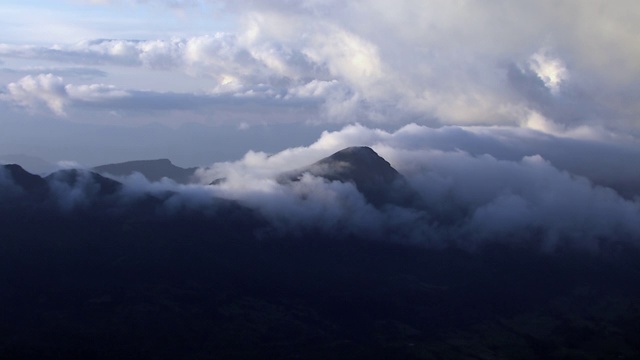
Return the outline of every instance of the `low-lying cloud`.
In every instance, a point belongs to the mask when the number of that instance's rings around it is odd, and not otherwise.
[[[139,175],[118,179],[123,185],[120,189],[86,175],[78,176],[74,183],[53,181],[52,191],[58,207],[67,212],[91,208],[92,201],[102,201],[99,206],[111,206],[122,211],[143,201],[150,201],[151,216],[173,216],[187,211],[220,218],[225,216],[225,206],[235,203],[264,219],[267,225],[254,229],[258,237],[298,237],[311,234],[341,239],[354,237],[380,241],[392,241],[437,247],[458,246],[469,249],[495,242],[518,245],[533,245],[547,251],[566,246],[595,251],[605,244],[619,241],[640,245],[640,186],[612,188],[604,184],[638,184],[639,174],[616,171],[616,167],[628,166],[638,153],[624,146],[607,144],[601,141],[555,137],[532,130],[452,127],[438,130],[411,124],[392,133],[355,124],[335,132],[325,132],[319,140],[307,147],[292,148],[275,154],[249,152],[240,161],[217,163],[197,171],[200,184],[179,185],[167,179],[153,184]],[[372,205],[353,183],[329,180],[306,173],[297,181],[279,182],[279,174],[306,166],[346,147],[355,145],[369,145],[404,176],[415,195],[411,202]],[[605,149],[620,158],[620,164],[606,164],[606,159],[591,158],[590,150]],[[610,176],[592,169],[612,165]],[[109,187],[110,203],[97,195]],[[4,174],[2,180],[6,189],[8,177]],[[207,185],[218,178],[214,185]]]
[[[272,219],[311,227],[322,224],[337,231],[367,231],[370,237],[394,238],[419,243],[472,246],[488,241],[525,242],[537,241],[546,248],[554,248],[560,244],[570,244],[594,249],[602,239],[637,239],[640,234],[640,205],[636,200],[640,190],[638,186],[631,188],[624,186],[640,180],[640,174],[621,171],[640,154],[621,145],[613,146],[600,141],[567,139],[528,130],[454,127],[439,129],[410,125],[392,133],[360,126],[350,126],[338,132],[326,133],[310,147],[295,148],[271,155],[250,152],[239,162],[216,164],[198,173],[205,183],[216,178],[227,178],[226,182],[214,187],[217,196],[233,199],[259,210]],[[405,207],[392,205],[377,209],[366,203],[355,187],[308,176],[292,186],[280,184],[273,180],[278,173],[307,165],[343,148],[354,144],[370,146],[391,163],[421,196],[419,204]],[[591,157],[591,151],[606,149],[609,153],[606,158]],[[618,164],[609,164],[606,159],[615,154],[620,160]],[[605,185],[620,185],[618,192]],[[608,175],[602,172],[602,167],[611,169]]]

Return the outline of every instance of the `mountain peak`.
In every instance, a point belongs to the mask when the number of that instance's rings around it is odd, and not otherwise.
[[[315,169],[310,169],[313,175],[326,177],[331,180],[352,181],[356,183],[375,182],[390,183],[396,180],[401,175],[383,158],[378,155],[374,150],[369,147],[363,146],[357,147],[349,147],[339,151],[311,165]]]
[[[24,190],[28,193],[45,193],[47,190],[47,186],[46,181],[37,175],[32,174],[25,170],[19,165],[14,164],[10,164],[6,165],[0,165],[0,166],[8,176],[10,181]]]
[[[410,190],[403,176],[392,167],[390,163],[380,156],[370,147],[362,146],[356,146],[343,149],[304,168],[283,174],[280,179],[286,181],[298,181],[304,173],[308,173],[314,176],[322,177],[330,181],[350,182],[354,184],[371,204],[378,206],[390,203],[404,202]]]
[[[385,160],[377,154],[374,150],[367,146],[351,146],[353,147],[348,147],[341,150],[328,157],[328,158],[339,159],[345,159],[356,158],[365,159],[369,158],[372,159],[377,158]]]
[[[342,154],[356,154],[374,156],[379,157],[379,156],[371,147],[367,146],[351,146],[338,151],[332,155],[331,156],[331,157],[336,156],[338,156]]]

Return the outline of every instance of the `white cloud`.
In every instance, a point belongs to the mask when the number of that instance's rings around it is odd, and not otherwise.
[[[91,109],[101,111],[106,109],[110,112],[127,111],[133,120],[137,113],[145,112],[149,114],[170,111],[188,112],[185,120],[193,119],[204,113],[212,114],[220,112],[232,115],[234,119],[247,125],[280,117],[280,120],[295,121],[302,119],[310,120],[316,117],[317,108],[322,100],[312,91],[304,90],[305,86],[301,87],[301,91],[293,90],[290,94],[282,93],[275,87],[264,85],[250,87],[236,86],[229,84],[207,93],[190,93],[141,91],[119,88],[113,85],[101,84],[69,84],[61,77],[50,74],[29,75],[7,85],[6,90],[0,94],[0,99],[34,111],[48,109],[60,116],[68,116],[68,109]],[[262,114],[259,119],[254,116],[258,113]]]
[[[63,79],[51,74],[43,74],[35,76],[27,76],[14,83],[9,84],[7,87],[8,94],[2,96],[11,100],[22,106],[29,108],[36,108],[42,105],[45,105],[58,115],[64,115],[64,108],[68,101],[68,94]]]
[[[638,8],[633,1],[620,1],[603,7],[596,3],[539,1],[531,3],[505,1],[487,2],[454,2],[441,0],[390,2],[386,0],[352,1],[347,4],[334,1],[211,1],[165,1],[162,5],[205,10],[201,16],[191,12],[183,14],[196,22],[223,15],[237,20],[234,31],[173,37],[165,33],[138,41],[115,39],[46,46],[0,45],[0,56],[103,67],[111,72],[131,72],[130,68],[144,68],[148,77],[153,77],[154,71],[175,72],[210,81],[207,88],[194,88],[192,92],[253,95],[264,88],[279,96],[301,96],[305,92],[323,104],[314,118],[326,121],[405,124],[411,122],[430,124],[489,124],[521,126],[533,111],[566,131],[598,126],[608,131],[638,134],[637,119],[640,115],[640,101],[634,80],[640,77],[640,47],[634,39],[640,29],[635,17]],[[138,91],[153,91],[153,81],[141,79]],[[122,1],[143,6],[150,2]]]
[[[59,161],[55,164],[58,169],[80,169],[84,168],[82,165],[75,161],[69,160],[61,160],[63,161]]]
[[[101,84],[81,85],[66,84],[63,78],[49,74],[42,74],[35,76],[29,75],[24,77],[18,81],[7,85],[7,93],[3,95],[0,99],[13,102],[19,105],[34,110],[38,110],[43,104],[56,114],[60,116],[66,116],[65,108],[75,102],[103,102],[108,100],[121,98],[130,96],[127,92],[111,86]]]
[[[531,56],[529,63],[530,68],[532,69],[550,90],[553,94],[558,94],[561,84],[568,79],[569,75],[565,66],[561,60],[556,58],[551,57],[543,51],[539,51]]]
[[[110,99],[127,97],[131,95],[123,90],[116,88],[115,86],[102,84],[93,84],[89,85],[67,85],[66,88],[70,98],[76,101],[95,102],[105,101]]]
[[[640,111],[630,103],[622,107],[616,98],[630,96],[635,86],[631,80],[640,77],[640,47],[632,38],[640,29],[633,15],[639,15],[634,1],[623,1],[603,7],[595,3],[539,1],[534,3],[502,1],[493,2],[409,1],[394,4],[384,0],[343,2],[326,1],[280,2],[236,2],[227,5],[246,18],[242,31],[256,44],[281,44],[290,49],[300,49],[316,63],[326,65],[333,79],[347,85],[358,101],[349,112],[351,120],[380,120],[402,122],[435,118],[441,123],[458,124],[518,124],[529,110],[537,110],[530,93],[514,92],[507,77],[510,65],[514,64],[532,69],[552,94],[562,88],[566,97],[554,99],[563,110],[547,114],[551,121],[567,125],[600,123],[607,127],[634,127]],[[592,111],[595,103],[599,104],[596,112]]]
[[[550,251],[564,245],[596,251],[609,242],[622,241],[640,246],[640,173],[624,170],[640,155],[638,148],[590,140],[556,137],[529,129],[500,127],[462,127],[452,126],[436,129],[412,124],[392,132],[355,125],[333,132],[326,132],[310,146],[292,148],[273,154],[249,152],[240,161],[217,163],[198,172],[204,184],[179,185],[167,180],[151,184],[138,175],[123,179],[125,186],[119,199],[113,198],[115,206],[125,206],[149,193],[157,195],[162,214],[169,215],[185,210],[216,212],[216,198],[230,199],[260,213],[271,226],[265,229],[276,231],[280,236],[320,232],[333,238],[360,236],[367,239],[413,242],[430,246],[456,245],[471,248],[496,241],[511,244],[529,244]],[[380,206],[372,206],[353,184],[330,181],[306,174],[298,182],[280,183],[275,178],[283,172],[308,165],[346,146],[369,145],[403,174],[416,193],[410,203],[397,203]],[[88,205],[97,188],[86,174],[80,174],[77,186],[69,186],[64,181],[54,185],[53,190],[60,207],[68,210]],[[625,198],[604,184],[621,180],[636,184]],[[212,186],[206,184],[210,181],[222,177],[228,179]],[[597,171],[607,167],[604,177]]]
[[[297,231],[301,228],[333,229],[343,235],[351,232],[372,238],[383,237],[436,244],[453,243],[466,247],[473,247],[487,242],[500,241],[515,243],[536,241],[544,250],[566,245],[595,250],[607,239],[626,239],[637,244],[640,239],[640,202],[623,198],[610,188],[594,185],[592,179],[598,176],[587,168],[605,165],[589,155],[589,151],[597,150],[602,143],[584,140],[580,147],[566,148],[577,140],[543,135],[531,130],[501,128],[468,129],[455,127],[437,130],[411,124],[393,133],[359,126],[349,126],[340,131],[324,133],[318,141],[307,147],[292,148],[272,155],[250,152],[240,161],[214,164],[211,168],[198,170],[204,183],[224,176],[227,181],[213,187],[215,196],[236,200],[259,211],[284,231]],[[294,185],[280,184],[273,179],[281,172],[308,165],[345,147],[356,145],[370,145],[405,176],[422,198],[420,206],[372,208],[352,185],[325,181],[308,175]],[[627,180],[638,181],[640,175],[629,174]],[[572,164],[562,162],[562,155],[571,157]],[[572,170],[579,170],[586,165],[587,171],[578,175]],[[625,162],[638,155],[637,149],[633,155],[627,154]],[[621,173],[614,169],[610,181]],[[635,194],[640,196],[640,187],[635,187]],[[617,149],[620,156],[627,150]],[[551,161],[536,153],[548,155]]]

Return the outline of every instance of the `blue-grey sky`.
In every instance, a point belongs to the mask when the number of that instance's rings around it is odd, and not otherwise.
[[[433,127],[445,126],[526,129],[559,137],[636,146],[639,132],[640,100],[640,6],[634,1],[509,1],[381,0],[340,2],[332,0],[270,1],[179,0],[99,0],[27,1],[8,0],[0,5],[0,121],[3,131],[0,153],[25,153],[54,161],[65,159],[92,164],[136,158],[172,157],[189,166],[239,157],[248,150],[274,151],[312,143],[322,132],[355,123],[391,131],[411,123]],[[215,141],[189,142],[189,138],[208,133],[221,135]],[[148,131],[149,126],[161,127],[163,136],[153,137]],[[282,131],[281,139],[261,135]],[[185,148],[164,146],[183,143]]]

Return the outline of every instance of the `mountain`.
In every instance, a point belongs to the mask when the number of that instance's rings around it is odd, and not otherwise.
[[[159,159],[155,160],[145,160],[131,161],[120,163],[110,164],[94,167],[93,170],[101,174],[108,174],[118,176],[128,176],[136,172],[140,173],[152,182],[159,181],[165,177],[181,184],[185,184],[190,183],[193,176],[197,168],[183,168],[173,165],[169,159]]]
[[[56,166],[40,158],[28,155],[20,154],[4,154],[0,156],[0,164],[18,164],[24,169],[32,173],[37,174],[42,174],[49,173],[56,170]]]
[[[0,189],[1,192],[12,197],[21,196],[26,196],[29,200],[42,201],[49,195],[49,188],[47,182],[40,176],[29,173],[20,166],[16,164],[10,164],[8,165],[0,165],[0,177],[4,176],[8,183],[13,185],[21,190],[17,193],[10,188],[12,187]],[[7,190],[12,194],[6,194]]]
[[[228,180],[227,179],[226,177],[221,177],[223,178],[218,178],[213,180],[213,181],[208,184],[210,185],[219,185],[224,183]]]
[[[353,183],[369,202],[377,207],[386,204],[408,204],[415,196],[415,192],[410,187],[406,179],[385,160],[369,147],[363,146],[361,147],[350,147],[339,151],[330,156],[320,160],[309,166],[281,174],[277,179],[282,182],[298,181],[306,173],[333,181],[348,182]]]
[[[12,218],[28,218],[35,215],[35,212],[52,215],[56,212],[57,205],[64,204],[63,208],[70,209],[81,202],[84,210],[105,208],[115,200],[114,195],[122,188],[122,184],[118,182],[88,171],[72,169],[58,171],[44,177],[30,173],[17,164],[0,165],[0,213],[4,216],[11,214]]]
[[[22,194],[13,194],[16,195],[25,195],[34,199],[45,200],[50,194],[51,189],[57,185],[62,184],[70,188],[75,188],[80,189],[85,193],[91,193],[91,195],[106,196],[113,195],[122,188],[122,184],[119,182],[89,171],[76,169],[68,169],[56,171],[45,177],[33,174],[27,171],[17,164],[10,164],[8,165],[0,165],[0,176],[4,177],[5,183],[2,190],[9,189],[9,192],[16,187],[22,190]]]
[[[85,193],[93,195],[105,196],[112,195],[119,191],[123,187],[120,182],[107,178],[96,173],[84,170],[72,169],[68,169],[55,172],[43,178],[51,185],[53,183],[62,183],[71,188],[81,188]]]

